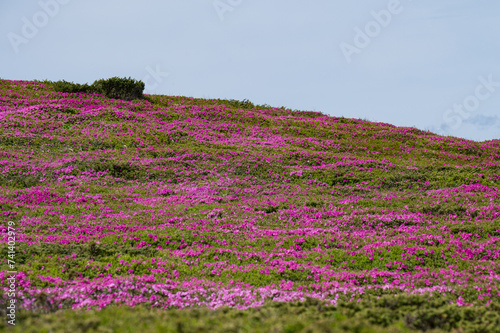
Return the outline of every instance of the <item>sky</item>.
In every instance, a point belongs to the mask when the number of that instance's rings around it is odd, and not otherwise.
[[[500,0],[311,0],[140,0],[50,0],[32,1],[0,0],[0,78],[12,80],[63,80],[81,83],[117,76],[134,78],[146,83],[146,93],[187,96],[201,98],[248,99],[254,103],[307,111],[318,111],[331,116],[354,118],[428,130],[435,133],[478,141],[500,139]]]

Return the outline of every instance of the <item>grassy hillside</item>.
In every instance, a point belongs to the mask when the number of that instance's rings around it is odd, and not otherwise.
[[[37,82],[0,80],[0,203],[3,237],[0,248],[5,263],[0,278],[4,290],[0,303],[0,313],[6,319],[8,256],[8,225],[11,220],[16,232],[15,261],[17,292],[16,332],[138,332],[197,332],[402,332],[409,331],[500,332],[500,140],[475,142],[392,125],[272,107],[243,102],[151,95],[142,100],[122,101],[95,94],[54,92],[51,86]]]

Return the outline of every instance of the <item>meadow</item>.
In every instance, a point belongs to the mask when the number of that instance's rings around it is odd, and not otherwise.
[[[42,82],[0,80],[0,159],[1,267],[0,330],[12,332],[471,332],[500,332],[500,140],[477,142],[389,124],[274,107],[243,101],[152,95],[128,101],[93,93],[63,93]],[[7,325],[8,258],[16,262],[17,326]],[[9,258],[8,221],[15,227],[15,256]]]

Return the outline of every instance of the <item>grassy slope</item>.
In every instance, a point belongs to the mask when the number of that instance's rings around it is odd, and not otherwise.
[[[394,281],[414,275],[413,288],[453,286],[456,294],[409,296],[379,290],[366,293],[365,303],[356,303],[353,297],[340,298],[338,306],[322,308],[315,300],[285,305],[270,303],[261,309],[244,311],[226,308],[213,313],[206,310],[155,310],[108,307],[100,312],[58,314],[43,295],[38,296],[35,309],[20,313],[21,330],[37,330],[44,325],[54,331],[68,331],[67,324],[82,330],[115,326],[117,332],[126,332],[126,323],[113,320],[122,315],[154,332],[200,331],[274,331],[299,332],[314,327],[318,331],[327,331],[326,326],[348,331],[370,327],[375,331],[414,329],[481,329],[490,333],[498,322],[498,281],[489,278],[500,273],[498,255],[499,220],[498,215],[499,141],[474,142],[386,124],[326,116],[315,112],[302,112],[224,101],[149,95],[148,100],[129,102],[111,101],[101,96],[56,94],[42,84],[0,81],[2,106],[19,108],[31,105],[46,105],[31,112],[8,114],[2,124],[0,142],[3,155],[2,198],[1,208],[6,218],[25,223],[23,231],[30,239],[17,245],[17,261],[33,287],[45,288],[52,285],[39,274],[67,281],[81,278],[97,278],[104,272],[118,278],[129,275],[119,260],[131,262],[134,275],[152,274],[153,258],[167,262],[169,270],[154,274],[182,281],[204,279],[227,286],[236,283],[253,287],[280,286],[287,280],[306,290],[321,290],[316,284],[339,283],[348,287],[400,282]],[[120,211],[138,213],[127,222],[131,229],[120,234],[90,231],[66,217],[97,216]],[[279,268],[270,254],[296,251],[288,257],[300,268]],[[141,228],[180,217],[183,222],[154,232],[161,241],[151,240],[151,228]],[[189,186],[211,188],[205,196],[187,195]],[[85,105],[102,104],[106,107],[98,112],[84,114]],[[207,246],[203,254],[185,256],[189,250],[197,251],[200,244]],[[172,201],[160,205],[149,201],[152,196]],[[327,216],[331,211],[342,211],[340,221]],[[425,278],[417,278],[422,267],[430,269]],[[458,307],[457,297],[474,307]],[[45,189],[51,193],[42,200],[35,199]],[[288,230],[289,234],[270,234],[268,230]],[[253,268],[246,270],[231,269],[231,264]],[[240,227],[251,220],[254,229]],[[434,307],[426,307],[426,299],[433,299]],[[313,233],[310,228],[329,230]],[[377,269],[388,273],[376,276]],[[258,249],[260,255],[247,255]]]

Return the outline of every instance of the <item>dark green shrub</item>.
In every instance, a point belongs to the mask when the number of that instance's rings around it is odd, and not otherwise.
[[[415,207],[409,210],[416,212],[420,211],[424,214],[443,215],[447,216],[451,214],[455,214],[458,216],[463,216],[467,209],[466,207],[456,204],[433,204],[435,205],[428,204],[424,204],[419,207]]]
[[[92,85],[92,90],[96,93],[103,94],[110,98],[129,100],[138,99],[143,97],[143,91],[146,85],[141,81],[137,81],[131,78],[122,78],[115,77],[105,80],[103,79],[95,81]]]
[[[28,243],[19,243],[16,248],[16,262],[20,264],[24,264],[27,262],[33,261],[33,258],[45,258],[49,256],[62,257],[71,255],[72,253],[76,253],[80,257],[98,260],[105,257],[116,256],[117,254],[126,255],[151,257],[158,254],[158,249],[153,247],[134,248],[129,246],[121,246],[117,247],[112,244],[100,243],[90,242],[92,243],[80,244],[61,244],[43,243],[26,245]],[[0,248],[0,254],[7,256],[8,252],[8,246],[4,246]]]
[[[233,99],[228,100],[222,99],[217,99],[217,103],[220,104],[226,105],[228,107],[236,109],[251,109],[255,108],[255,106],[252,102],[247,99],[241,101]]]
[[[142,81],[138,81],[131,78],[126,78],[112,77],[114,78],[97,80],[92,85],[69,82],[64,80],[60,81],[52,82],[51,83],[55,91],[69,93],[93,93],[105,95],[109,98],[128,100],[143,98],[143,93],[145,85]]]
[[[305,206],[311,208],[319,208],[324,207],[324,202],[322,201],[309,200],[311,201],[306,201]]]
[[[271,214],[277,212],[279,210],[279,206],[270,206],[264,209],[264,210],[266,214]]]
[[[64,80],[60,81],[52,82],[52,85],[55,91],[59,92],[72,93],[91,93],[92,91],[91,87],[87,84],[81,84],[70,82],[68,82]]]
[[[41,175],[26,175],[14,173],[5,173],[4,176],[0,178],[0,186],[9,186],[15,188],[30,188],[34,186],[40,185],[40,179]]]

